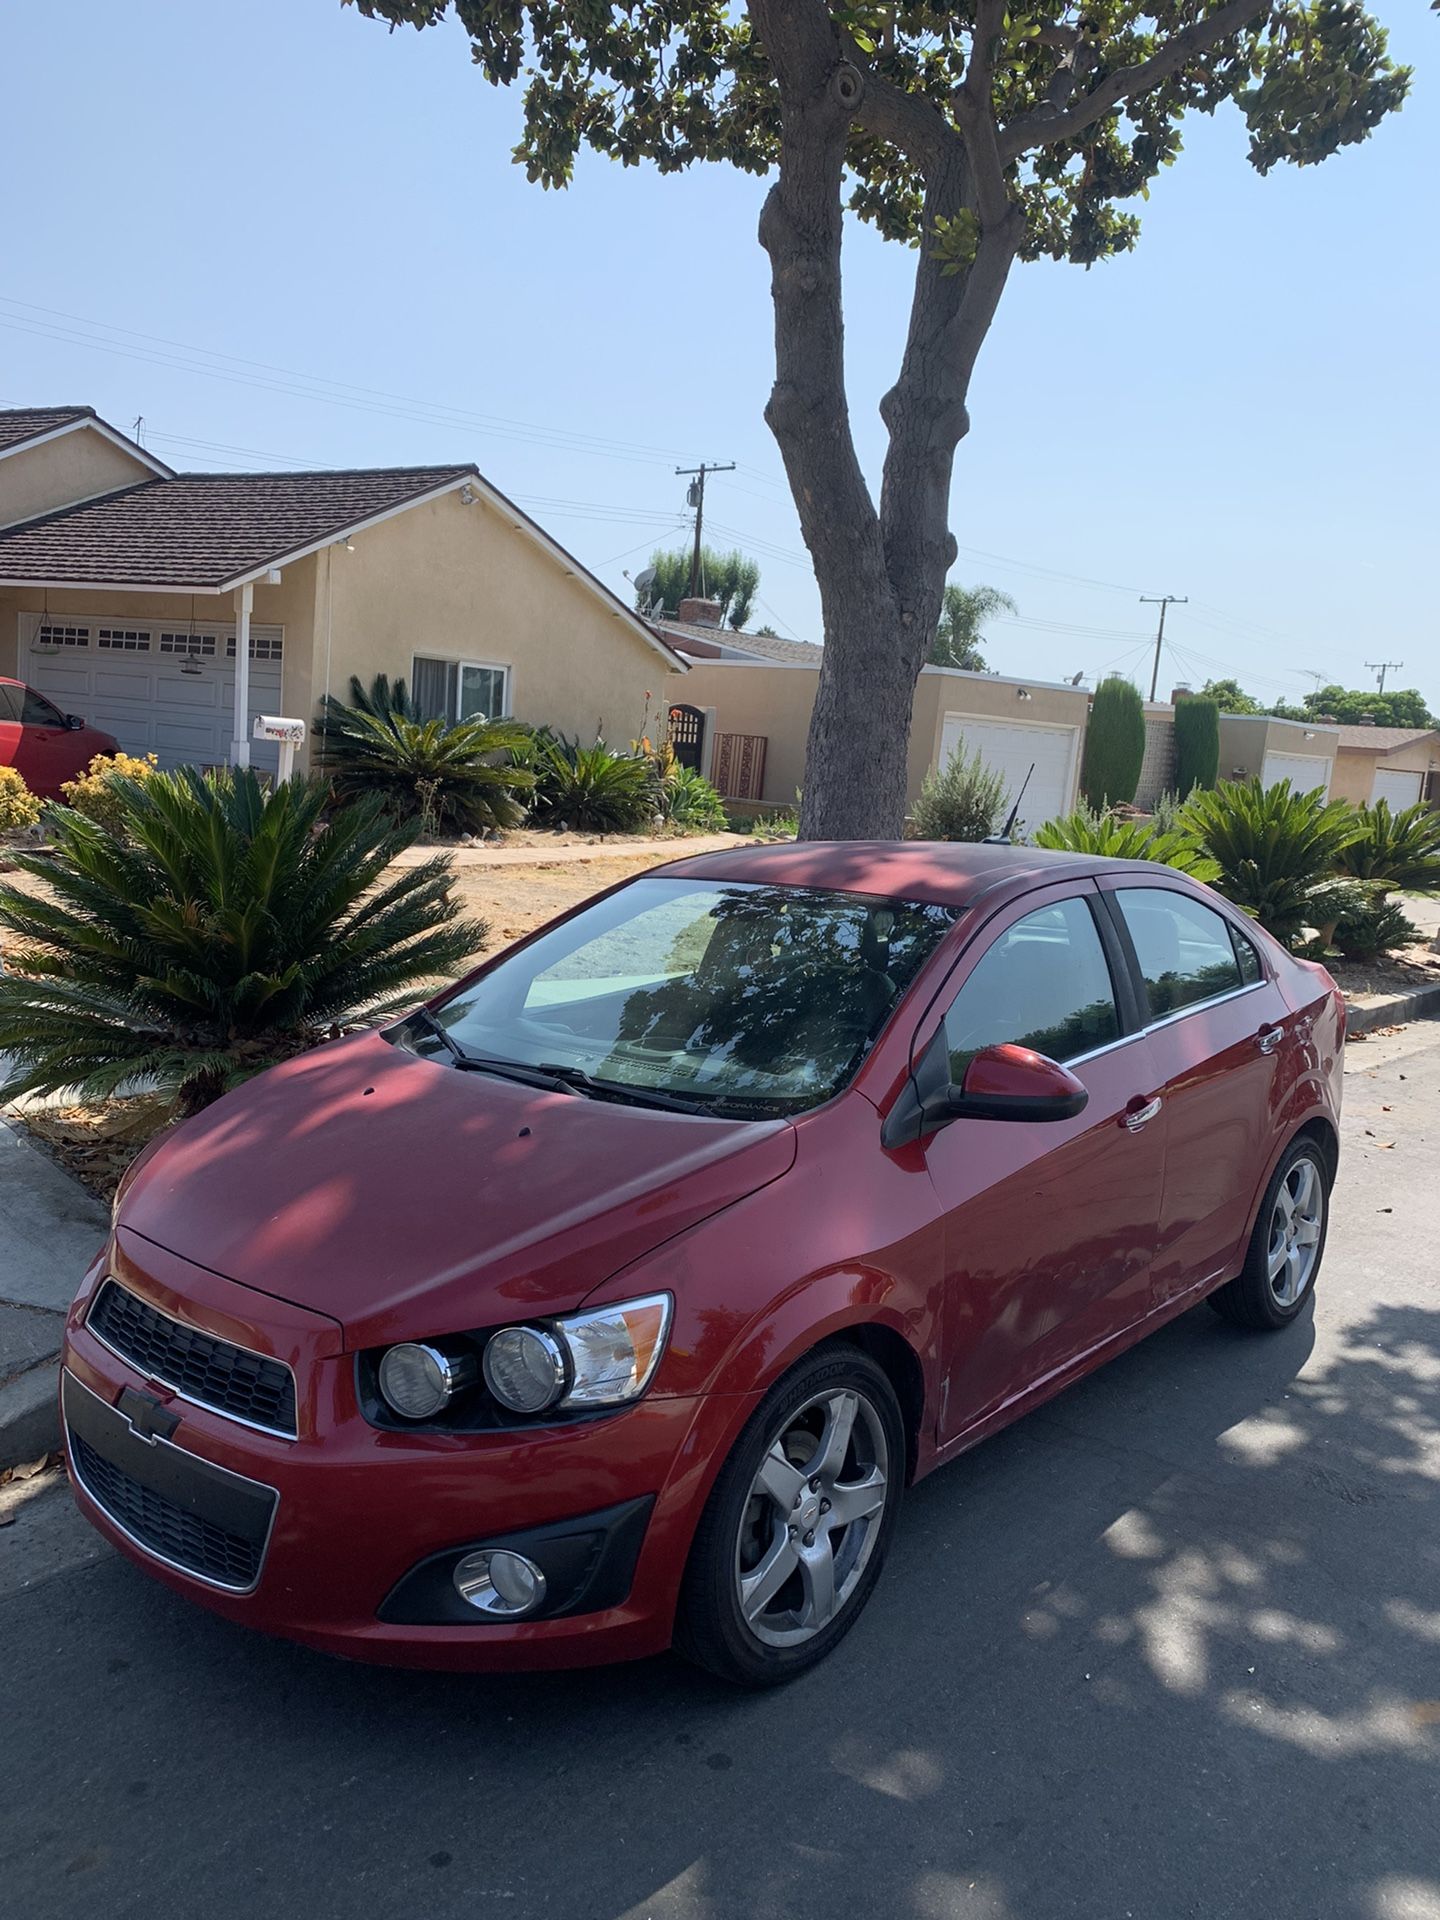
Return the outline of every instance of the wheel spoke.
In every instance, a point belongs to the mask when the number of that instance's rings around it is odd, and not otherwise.
[[[806,1474],[790,1462],[782,1449],[781,1441],[777,1440],[767,1454],[756,1477],[755,1487],[764,1492],[782,1514],[788,1517],[806,1483]]]
[[[835,1576],[834,1557],[827,1538],[820,1534],[813,1547],[799,1549],[798,1560],[804,1596],[800,1619],[803,1626],[818,1629],[829,1620],[835,1610]]]
[[[1316,1218],[1301,1217],[1295,1222],[1294,1237],[1296,1244],[1302,1247],[1309,1247],[1318,1243],[1320,1231],[1320,1221]]]
[[[1296,1196],[1292,1193],[1288,1178],[1282,1185],[1277,1196],[1277,1211],[1280,1215],[1285,1229],[1288,1233],[1296,1208]]]
[[[825,1422],[817,1452],[807,1471],[813,1476],[818,1475],[822,1483],[828,1487],[833,1485],[843,1468],[859,1406],[858,1396],[854,1392],[843,1391],[832,1396],[827,1405]]]
[[[1272,1282],[1277,1282],[1286,1266],[1289,1258],[1289,1245],[1287,1240],[1283,1238],[1270,1248],[1268,1259],[1268,1276]]]
[[[784,1528],[779,1528],[771,1546],[755,1569],[741,1576],[740,1583],[741,1608],[747,1621],[752,1621],[763,1612],[796,1567],[797,1555],[793,1540]]]
[[[1305,1267],[1305,1257],[1299,1246],[1291,1246],[1287,1262],[1287,1274],[1284,1290],[1287,1304],[1293,1303],[1299,1296]]]
[[[1294,1212],[1302,1216],[1313,1211],[1313,1202],[1317,1176],[1313,1163],[1307,1159],[1298,1164],[1292,1177],[1295,1181],[1294,1194]]]
[[[860,1481],[836,1484],[830,1493],[831,1509],[828,1519],[832,1528],[842,1526],[880,1511],[884,1505],[886,1494],[886,1477],[879,1467],[871,1467]]]

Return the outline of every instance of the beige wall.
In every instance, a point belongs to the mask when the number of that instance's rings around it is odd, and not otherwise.
[[[5,526],[154,477],[153,469],[88,426],[68,432],[34,447],[21,449],[0,459],[0,526]]]
[[[682,698],[698,707],[715,709],[715,731],[767,736],[763,799],[767,804],[790,805],[803,783],[805,748],[819,669],[705,662],[692,666]],[[927,667],[917,683],[908,756],[907,801],[913,804],[925,775],[937,760],[947,711],[1026,723],[1070,724],[1081,728],[1081,750],[1090,697],[1082,690],[1028,683],[1031,700],[1020,702],[1015,680]],[[1078,778],[1080,750],[1074,760]]]
[[[1218,776],[1221,780],[1244,780],[1260,774],[1266,754],[1270,752],[1338,759],[1338,737],[1332,729],[1313,728],[1263,715],[1221,714],[1220,718],[1220,754]]]
[[[324,689],[327,611],[330,689],[343,697],[352,673],[367,683],[378,672],[409,677],[414,654],[510,667],[510,705],[516,717],[592,740],[598,729],[613,744],[626,744],[646,722],[646,694],[650,694],[650,727],[673,701],[691,698],[687,681],[615,611],[504,516],[481,501],[468,507],[452,492],[354,535],[353,550],[328,549],[329,592],[322,571],[317,598],[316,698]]]
[[[1331,791],[1333,796],[1361,803],[1370,801],[1375,772],[1379,769],[1435,774],[1430,785],[1440,784],[1440,733],[1433,734],[1385,755],[1359,748],[1341,746],[1337,751]]]

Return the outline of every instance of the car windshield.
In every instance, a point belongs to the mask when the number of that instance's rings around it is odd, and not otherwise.
[[[529,1069],[592,1095],[760,1119],[798,1112],[826,1100],[847,1084],[899,996],[955,919],[951,908],[841,892],[655,877],[639,879],[545,933],[426,1015],[407,1021],[391,1036],[420,1054],[466,1064]]]

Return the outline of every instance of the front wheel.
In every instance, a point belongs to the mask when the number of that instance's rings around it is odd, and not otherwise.
[[[1322,1260],[1328,1226],[1330,1175],[1323,1152],[1312,1138],[1294,1141],[1280,1162],[1263,1198],[1241,1275],[1207,1297],[1214,1310],[1232,1323],[1255,1330],[1279,1330],[1295,1320],[1314,1284]]]
[[[831,1349],[807,1358],[776,1384],[748,1423],[715,1484],[695,1536],[682,1590],[675,1645],[687,1658],[733,1683],[758,1688],[791,1679],[827,1655],[857,1619],[875,1586],[897,1517],[906,1464],[905,1430],[896,1396],[885,1373],[860,1351]]]

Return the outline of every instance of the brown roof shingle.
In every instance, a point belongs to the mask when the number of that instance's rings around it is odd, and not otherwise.
[[[1385,754],[1433,736],[1438,730],[1427,728],[1394,728],[1332,723],[1332,730],[1336,733],[1340,747],[1365,749]]]
[[[78,420],[96,418],[95,408],[87,406],[0,409],[0,451],[5,451]]]
[[[732,630],[726,627],[708,627],[666,619],[654,619],[651,624],[674,648],[692,658],[716,657],[708,650],[715,647],[739,650],[776,663],[819,667],[822,650],[818,645],[773,635],[764,635]],[[698,642],[706,650],[703,654],[692,650],[691,642]]]
[[[217,589],[444,485],[479,474],[471,464],[453,466],[263,474],[184,474],[147,481],[0,532],[0,581]]]

